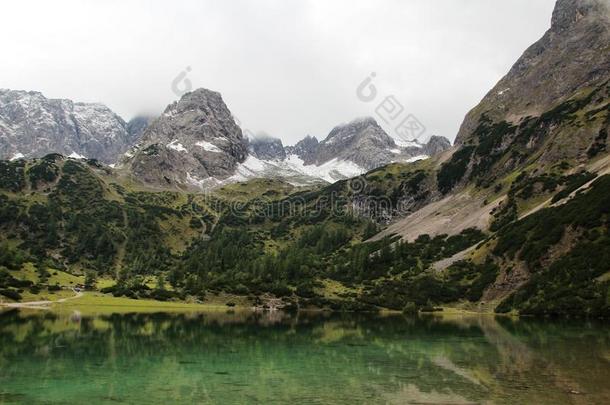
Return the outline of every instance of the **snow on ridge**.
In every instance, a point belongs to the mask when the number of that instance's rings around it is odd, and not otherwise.
[[[303,161],[297,156],[293,154],[287,156],[286,160],[282,161],[272,160],[274,161],[261,160],[251,155],[242,163],[238,166],[234,175],[227,180],[232,181],[243,181],[250,178],[272,176],[283,176],[287,178],[298,176],[303,176],[314,179],[320,179],[332,183],[339,180],[357,176],[367,171],[365,169],[350,161],[342,160],[336,158],[324,163],[320,165],[305,165]]]
[[[202,188],[217,186],[246,181],[255,178],[281,178],[293,185],[300,186],[322,180],[331,183],[344,179],[355,177],[364,174],[367,170],[353,162],[336,158],[319,165],[312,164],[306,165],[296,154],[290,154],[283,160],[262,160],[252,155],[248,155],[245,161],[237,165],[233,175],[228,178],[221,180],[215,178],[199,179],[187,173],[187,182],[195,186]],[[420,155],[405,159],[398,160],[399,162],[408,163],[428,158],[428,155]]]
[[[68,157],[71,159],[87,159],[86,157],[78,153],[74,152],[73,152],[68,155]]]
[[[416,161],[428,159],[430,157],[427,155],[419,155],[412,157],[404,161],[404,162],[409,163],[415,162]]]
[[[78,102],[73,104],[72,113],[73,117],[79,124],[81,128],[91,136],[95,134],[108,138],[115,139],[118,137],[126,137],[126,132],[125,125],[122,119],[105,105],[100,103],[84,103]]]
[[[237,175],[244,179],[255,177],[260,177],[263,173],[271,164],[257,158],[249,154],[247,158],[243,163],[239,164],[236,170],[236,175]]]
[[[209,142],[205,141],[199,141],[195,143],[195,145],[201,147],[205,150],[209,152],[214,152],[218,153],[222,152],[217,146]]]
[[[203,187],[204,181],[194,176],[192,176],[188,171],[186,174],[186,179],[188,183],[199,187]]]
[[[234,175],[222,181],[222,184],[245,181],[249,179],[258,178],[282,177],[287,181],[296,185],[301,185],[308,182],[303,179],[310,179],[310,182],[316,179],[325,181],[329,183],[333,183],[340,180],[359,176],[367,172],[368,170],[351,161],[335,158],[319,165],[313,164],[306,165],[303,160],[294,154],[290,154],[283,160],[262,160],[257,158],[252,155],[248,155],[247,159],[238,165],[234,173]],[[398,156],[393,162],[410,163],[430,158],[428,155],[422,154],[405,159]],[[301,180],[296,181],[290,180],[296,178]]]
[[[180,152],[188,152],[187,150],[178,140],[174,139],[174,140],[167,144],[166,147]]]
[[[207,190],[214,187],[225,184],[230,182],[226,180],[220,180],[214,177],[210,177],[202,179],[188,172],[186,172],[186,179],[187,183],[191,185],[199,188],[203,190]]]
[[[25,157],[22,153],[18,152],[17,152],[13,154],[13,156],[8,160],[12,161],[25,158]]]
[[[77,159],[86,159],[86,157],[82,155],[75,152],[72,152],[71,154],[67,156],[68,158]]]
[[[287,165],[294,170],[311,177],[319,178],[331,183],[346,178],[357,176],[365,172],[367,170],[350,161],[334,158],[320,165],[305,165],[302,159],[295,155],[289,155],[286,160]]]
[[[399,137],[392,137],[396,145],[402,148],[412,147],[416,147],[420,148],[424,146],[415,140],[409,141],[403,139]]]
[[[69,158],[76,159],[87,159],[86,157],[77,153],[73,151],[70,155],[66,156]]]

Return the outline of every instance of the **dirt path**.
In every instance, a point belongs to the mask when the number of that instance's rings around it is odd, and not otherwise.
[[[62,298],[55,301],[46,300],[42,301],[21,302],[13,303],[0,303],[0,306],[11,308],[16,308],[39,309],[49,309],[51,304],[57,303],[61,303],[65,302],[69,300],[76,299],[81,297],[85,294],[81,291],[77,291],[72,290],[76,293],[73,297]]]
[[[553,197],[551,197],[527,211],[518,216],[518,220],[520,220],[544,208],[550,205],[552,198]]]

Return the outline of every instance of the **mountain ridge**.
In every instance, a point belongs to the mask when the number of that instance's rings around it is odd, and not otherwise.
[[[610,0],[588,0],[582,1],[558,0],[551,19],[551,26],[542,37],[527,49],[507,73],[485,96],[477,106],[468,112],[456,136],[455,144],[464,144],[476,128],[480,115],[484,113],[493,120],[515,123],[528,116],[539,115],[573,96],[575,92],[588,86],[597,85],[607,78],[606,73],[610,68],[608,57],[610,38]],[[563,73],[548,75],[549,71]]]
[[[48,99],[39,92],[2,89],[0,93],[0,158],[22,157],[38,157],[53,152],[78,156],[88,156],[107,163],[113,163],[114,157],[122,153],[129,147],[130,137],[127,131],[127,123],[103,104],[74,102],[66,99]]]
[[[169,104],[159,117],[137,116],[126,122],[101,103],[76,103],[69,100],[46,99],[41,93],[3,90],[0,107],[0,158],[38,158],[50,153],[57,153],[78,158],[93,158],[117,167],[137,181],[153,184],[158,187],[205,188],[256,177],[285,178],[295,183],[311,184],[321,181],[331,182],[359,174],[393,161],[406,161],[429,156],[449,147],[449,142],[433,136],[434,147],[426,145],[407,148],[399,147],[370,116],[338,125],[320,142],[314,137],[307,136],[292,146],[284,146],[280,140],[267,135],[248,140],[243,137],[220,93],[204,89],[198,89]]]

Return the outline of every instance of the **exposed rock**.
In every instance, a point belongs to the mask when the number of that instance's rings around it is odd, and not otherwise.
[[[41,157],[50,153],[60,153],[66,155],[94,158],[106,163],[111,163],[129,147],[130,138],[124,121],[107,107],[97,103],[78,103],[65,99],[48,99],[38,92],[31,92],[0,89],[0,158],[27,157],[25,158]]]
[[[391,162],[395,154],[392,150],[399,150],[393,139],[381,128],[373,118],[367,117],[368,118],[357,119],[345,124],[335,127],[329,134],[326,139],[319,144],[316,156],[316,164],[319,165],[336,158],[353,162],[362,167],[368,170],[375,168],[387,163]]]
[[[293,146],[284,147],[281,140],[266,135],[258,136],[248,142],[235,122],[219,93],[201,89],[184,95],[180,101],[170,104],[161,116],[155,119],[145,116],[137,116],[127,123],[102,104],[73,103],[72,101],[47,99],[40,93],[4,90],[0,91],[0,158],[40,157],[50,153],[58,153],[68,156],[94,158],[108,164],[116,162],[119,156],[124,155],[119,167],[128,171],[144,182],[160,186],[201,186],[214,185],[230,178],[275,177],[284,175],[309,184],[316,181],[334,181],[354,176],[393,161],[407,160],[413,156],[426,155],[444,146],[440,139],[433,139],[434,146],[426,149],[415,146],[400,148],[372,118],[359,119],[334,128],[322,143],[309,135]],[[248,151],[254,159],[247,165],[238,167],[248,157]]]
[[[315,154],[310,148],[309,160],[303,159],[306,164],[311,163],[322,165],[334,159],[352,162],[366,170],[370,170],[389,163],[399,161],[408,161],[416,157],[435,155],[444,151],[451,147],[450,143],[445,137],[432,136],[428,144],[421,145],[401,146],[381,128],[373,118],[367,117],[354,120],[348,123],[335,127],[323,141],[319,143],[315,149]]]
[[[424,155],[430,156],[434,156],[439,154],[447,150],[451,147],[451,142],[446,138],[441,136],[433,135],[429,140],[427,144],[425,144],[421,149]]]
[[[441,169],[431,173],[430,178],[436,182],[429,196],[416,211],[397,221],[374,238],[396,234],[411,240],[422,234],[437,235],[443,233],[451,235],[469,227],[488,229],[501,203],[509,198],[510,186],[518,175],[534,178],[556,172],[560,162],[573,172],[577,167],[586,167],[592,172],[605,173],[604,158],[596,155],[597,163],[591,162],[588,154],[595,142],[605,144],[610,121],[608,102],[610,95],[610,43],[609,2],[605,0],[559,0],[553,14],[552,25],[543,38],[529,48],[508,73],[466,117],[453,149],[432,159],[428,166]],[[506,282],[510,290],[522,280],[523,273],[515,273],[514,279]],[[547,200],[526,211],[523,215],[529,215],[547,206]],[[455,181],[443,191],[439,184],[448,178]],[[599,153],[607,153],[603,147]]]
[[[149,123],[153,121],[155,117],[145,116],[136,116],[130,120],[127,124],[126,128],[130,138],[130,144],[132,145],[138,142],[145,129],[148,127]]]
[[[290,178],[305,176],[310,183],[312,177],[331,182],[359,175],[365,172],[393,162],[417,160],[432,155],[443,152],[451,146],[449,141],[443,137],[433,136],[428,144],[421,145],[414,143],[407,143],[411,146],[401,146],[382,129],[372,117],[358,119],[335,127],[321,143],[314,137],[308,136],[293,146],[284,147],[287,158],[284,164],[272,163],[273,169],[260,171],[265,175],[271,174],[283,176],[287,173],[291,173]],[[265,166],[266,162],[247,162],[246,166],[253,166],[249,171],[255,173],[254,166]]]
[[[185,186],[191,185],[196,186],[203,185],[207,180],[214,181],[224,179],[232,175],[238,164],[247,158],[247,146],[240,129],[237,125],[219,93],[205,89],[199,89],[184,95],[180,100],[169,105],[161,116],[148,125],[137,145],[126,156],[123,166],[128,168],[135,176],[145,182],[160,185]]]
[[[285,149],[287,155],[293,154],[297,156],[302,159],[305,164],[312,164],[316,161],[316,157],[319,143],[316,137],[308,135],[293,146],[286,146]]]
[[[608,78],[610,67],[609,49],[610,39],[610,2],[606,0],[558,0],[552,16],[551,27],[542,38],[527,49],[510,70],[483,99],[476,107],[469,112],[461,126],[455,144],[462,144],[472,137],[483,113],[495,123],[504,120],[515,123],[525,116],[538,116],[558,104],[570,98],[578,91],[587,87],[597,87]]]
[[[281,140],[277,138],[274,138],[266,134],[261,134],[249,140],[249,150],[252,155],[261,160],[284,160],[286,157],[286,153]]]

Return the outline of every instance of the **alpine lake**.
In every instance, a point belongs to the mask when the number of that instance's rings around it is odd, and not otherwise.
[[[61,312],[15,309],[0,311],[0,404],[418,404],[610,404],[610,324],[599,321],[517,319],[490,315],[432,315],[409,317],[398,314],[360,314],[309,312],[290,313],[241,310],[176,313],[112,313],[83,315],[78,312]]]

